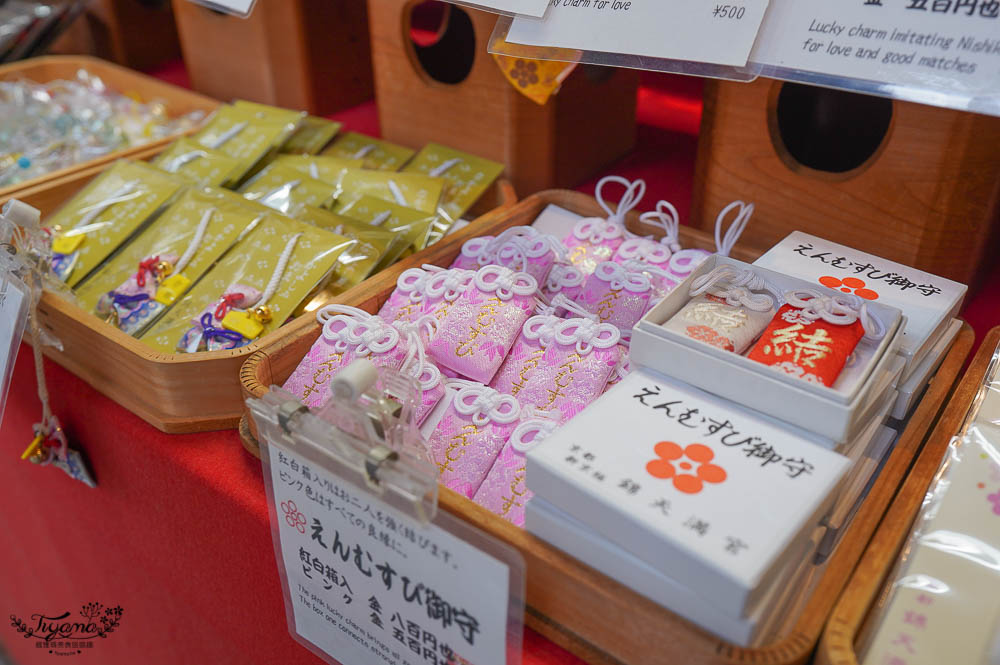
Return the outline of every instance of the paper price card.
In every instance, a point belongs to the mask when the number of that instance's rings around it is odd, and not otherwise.
[[[765,67],[763,74],[892,95],[904,99],[1000,115],[1000,0],[844,0],[832,3],[826,0],[773,0],[751,60]],[[809,72],[821,75],[811,79],[800,72]]]
[[[732,0],[685,2],[665,2],[661,0],[550,0],[550,9],[543,20],[519,16],[514,19],[506,38],[507,42],[525,45],[577,49],[594,52],[622,54],[740,67],[746,65],[769,0]]]
[[[269,440],[261,452],[273,497],[271,518],[279,569],[283,578],[290,632],[306,647],[329,662],[404,665],[508,665],[520,663],[520,638],[508,632],[511,590],[519,598],[524,580],[507,563],[471,545],[462,530],[472,533],[472,528],[442,513],[427,526],[370,493],[329,473],[320,462],[308,460]]]
[[[550,0],[446,0],[453,3],[510,15],[519,14],[536,17],[543,17]]]

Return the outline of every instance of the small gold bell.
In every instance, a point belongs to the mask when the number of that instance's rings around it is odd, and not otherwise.
[[[159,261],[155,266],[155,270],[161,278],[169,275],[173,272],[174,268],[170,262],[166,261]]]
[[[252,311],[252,315],[254,319],[263,324],[269,323],[272,319],[272,313],[270,308],[266,305],[262,305],[255,307]]]

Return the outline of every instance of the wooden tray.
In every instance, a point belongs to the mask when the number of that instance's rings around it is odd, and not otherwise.
[[[959,373],[972,344],[973,333],[967,325],[958,336],[871,491],[831,559],[795,625],[781,641],[756,649],[746,649],[720,641],[661,607],[454,492],[440,487],[440,506],[520,550],[528,568],[526,623],[554,642],[590,662],[605,665],[661,665],[668,663],[695,665],[750,663],[774,665],[797,665],[806,661],[815,647],[829,613],[837,597],[936,418]],[[311,315],[295,321],[296,333],[249,356],[240,373],[245,395],[259,397],[288,377],[321,331]],[[482,233],[493,233],[509,226],[529,223],[551,202],[585,215],[601,214],[593,199],[573,192],[551,191],[533,195],[495,218],[489,228],[481,227]],[[374,313],[387,298],[404,265],[386,271],[340,300]],[[240,427],[242,443],[250,453],[259,456],[252,419],[245,415]],[[683,245],[713,246],[708,235],[682,226]],[[458,246],[438,248],[430,262],[446,265],[457,255]],[[752,261],[751,252],[735,251],[735,257]],[[636,214],[629,215],[630,226],[639,223]]]
[[[247,357],[259,349],[280,343],[285,337],[295,335],[302,326],[301,320],[294,320],[247,346],[238,349],[192,354],[166,354],[158,352],[57,295],[45,291],[38,305],[39,322],[63,342],[63,352],[51,347],[44,347],[45,355],[80,377],[97,390],[164,432],[179,433],[236,428],[244,407],[239,381],[240,366]],[[489,228],[493,216],[516,203],[516,195],[508,182],[502,180],[476,204],[492,210],[471,222],[468,228],[447,237],[432,247],[408,257],[397,265],[412,267],[425,263],[429,257],[453,247],[456,254],[469,233],[479,234],[479,229]],[[18,199],[41,210],[43,220],[105,168],[99,165],[19,193]],[[161,147],[147,147],[132,157],[147,158],[161,151]],[[365,291],[365,282],[342,296],[347,297],[356,290]]]
[[[99,77],[109,87],[123,94],[136,94],[143,100],[159,99],[164,101],[172,116],[178,116],[199,110],[210,113],[221,104],[217,100],[168,84],[151,77],[97,58],[86,56],[45,56],[0,66],[0,80],[27,79],[41,83],[57,80],[70,80],[75,78],[78,70],[83,69]],[[6,187],[0,188],[0,200],[57,180],[66,176],[125,157],[135,157],[152,149],[160,150],[178,137],[176,135],[140,145],[122,149],[109,154]]]
[[[924,448],[894,500],[836,606],[825,630],[816,661],[817,665],[857,665],[859,661],[855,648],[857,639],[901,553],[930,484],[937,472],[952,439],[962,427],[970,407],[980,389],[994,352],[1000,340],[1000,326],[989,332],[937,423]]]

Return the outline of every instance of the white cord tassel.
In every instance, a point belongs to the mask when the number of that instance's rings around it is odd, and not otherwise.
[[[298,240],[303,234],[298,232],[289,239],[277,263],[270,280],[257,304],[262,305],[267,304],[274,295],[280,283]]]
[[[734,201],[723,209],[717,217],[715,229],[715,240],[718,254],[728,257],[741,236],[754,212],[755,207],[753,203],[748,204],[741,201]],[[737,215],[723,236],[722,229],[729,212],[738,209]]]
[[[205,211],[201,219],[193,237],[174,269],[175,273],[181,273],[195,255],[204,237],[208,225],[216,210],[215,208],[211,208]]]
[[[213,141],[208,142],[207,145],[203,140],[202,144],[212,149],[219,149],[223,145],[247,128],[248,122],[244,121],[234,125],[220,135]]]

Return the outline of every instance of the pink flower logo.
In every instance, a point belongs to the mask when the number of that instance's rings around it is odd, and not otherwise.
[[[304,514],[299,511],[294,501],[281,502],[280,506],[285,515],[285,520],[288,525],[303,534],[305,533],[306,518]]]

